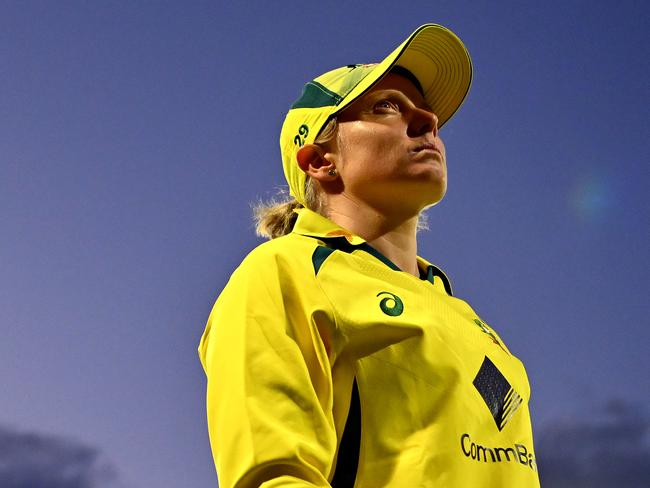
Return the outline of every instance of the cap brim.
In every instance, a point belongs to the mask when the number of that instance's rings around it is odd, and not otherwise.
[[[425,99],[438,118],[439,127],[443,126],[459,108],[468,94],[472,79],[472,65],[470,56],[461,40],[451,30],[436,24],[425,24],[412,33],[406,40],[383,60],[355,87],[345,97],[338,106],[335,114],[339,113],[370,89],[390,71],[393,66],[398,65],[410,71],[420,81]]]

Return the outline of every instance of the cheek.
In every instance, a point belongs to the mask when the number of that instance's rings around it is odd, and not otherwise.
[[[338,137],[339,161],[343,164],[351,164],[362,166],[371,163],[375,166],[380,166],[388,153],[396,148],[387,137],[382,136],[379,132],[371,128],[357,127],[351,126],[348,130],[340,132]]]
[[[377,164],[382,164],[389,165],[395,161],[395,158],[404,153],[403,142],[401,137],[394,131],[382,127],[369,129],[360,134],[357,141],[358,147],[363,148],[364,156],[373,158]]]
[[[337,165],[344,170],[348,184],[354,184],[353,182],[391,178],[399,168],[408,166],[409,159],[402,140],[394,129],[388,130],[384,127],[374,127],[355,122],[347,122],[345,126],[338,134],[337,141]]]

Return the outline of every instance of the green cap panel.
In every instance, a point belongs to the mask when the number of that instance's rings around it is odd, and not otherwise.
[[[315,80],[308,83],[304,86],[302,94],[298,100],[291,106],[291,109],[302,108],[317,108],[329,106],[336,106],[341,101],[342,97],[327,88]]]

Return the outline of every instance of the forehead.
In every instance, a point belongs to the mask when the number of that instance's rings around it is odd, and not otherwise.
[[[383,93],[398,92],[407,98],[418,107],[431,110],[419,89],[408,78],[396,73],[390,73],[385,76],[353,104],[354,105],[358,102],[368,101],[380,97]]]

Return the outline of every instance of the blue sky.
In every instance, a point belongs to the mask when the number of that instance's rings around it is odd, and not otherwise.
[[[396,2],[4,2],[0,8],[0,323],[0,379],[4,391],[0,425],[15,437],[27,432],[43,437],[45,446],[76,443],[109,459],[117,482],[129,487],[216,487],[205,422],[203,374],[195,350],[214,299],[236,265],[259,241],[253,234],[250,203],[272,196],[283,181],[277,140],[284,114],[305,81],[340,65],[378,61],[421,23],[436,22],[452,28],[465,42],[474,60],[475,80],[467,102],[442,132],[448,151],[449,189],[444,201],[429,211],[430,231],[420,237],[420,253],[446,271],[458,296],[467,300],[527,365],[533,392],[531,404],[539,451],[590,437],[606,445],[625,446],[625,437],[612,440],[604,426],[636,425],[644,436],[627,439],[643,453],[648,453],[649,354],[648,255],[650,204],[648,198],[649,9],[643,1],[586,2],[537,2],[412,1],[396,8]],[[559,487],[557,461],[548,454],[548,476]]]

